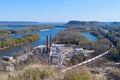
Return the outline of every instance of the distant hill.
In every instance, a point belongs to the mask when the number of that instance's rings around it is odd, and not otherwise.
[[[21,21],[0,21],[0,25],[4,25],[2,26],[7,25],[35,25],[39,23],[37,22],[33,22]]]
[[[92,21],[78,21],[73,20],[69,21],[66,25],[69,26],[120,26],[120,22],[106,22]]]
[[[70,21],[65,25],[70,26],[76,26],[74,25],[78,26],[76,25],[87,26],[98,26],[103,25],[99,22],[95,21],[72,21],[74,20]]]
[[[62,26],[66,23],[64,22],[37,22],[23,21],[0,21],[0,26],[25,26],[38,25],[53,25]]]
[[[111,26],[120,26],[120,22],[113,22],[112,21]]]

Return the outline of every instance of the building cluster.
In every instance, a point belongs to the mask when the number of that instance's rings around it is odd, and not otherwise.
[[[46,44],[45,45],[41,45],[34,48],[35,49],[39,49],[39,53],[42,55],[40,55],[42,59],[43,57],[44,62],[46,59],[48,64],[57,65],[62,64],[62,59],[61,52],[58,47],[58,46],[62,46],[60,45],[58,45],[52,44],[51,36],[50,34],[50,39],[48,36],[47,34],[46,39]],[[45,60],[44,61],[44,59],[45,59]]]

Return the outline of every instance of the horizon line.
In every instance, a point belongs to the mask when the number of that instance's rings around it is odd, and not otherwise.
[[[0,20],[0,22],[29,22],[42,23],[65,23],[71,21],[81,21],[90,22],[88,21],[95,22],[93,21],[100,22],[120,22],[120,21],[106,21],[94,20],[75,20],[63,21],[36,21],[32,20],[34,21],[29,20],[31,21],[27,20],[2,20],[4,21]]]

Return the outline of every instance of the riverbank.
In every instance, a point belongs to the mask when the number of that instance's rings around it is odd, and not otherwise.
[[[25,50],[25,47],[34,47],[44,44],[46,41],[46,36],[51,34],[53,38],[58,32],[59,32],[65,29],[65,28],[58,27],[60,28],[56,27],[48,30],[42,31],[36,31],[29,34],[39,34],[40,36],[40,37],[37,41],[24,45],[16,47],[11,48],[4,51],[5,50],[1,51],[0,52],[0,56],[10,56],[14,53],[18,53],[23,50]],[[19,35],[15,35],[8,37],[11,38],[19,38],[25,35],[21,34]]]
[[[21,37],[23,38],[13,38],[5,40],[2,40],[0,43],[1,43],[0,46],[0,50],[3,50],[8,48],[22,45],[33,42],[39,39],[41,37],[37,34],[30,34],[32,35],[28,35]]]
[[[37,31],[42,30],[51,29],[55,27],[56,26],[52,26],[46,25],[45,26],[41,25],[43,26],[38,26],[28,27],[30,26],[26,27],[27,28],[22,30],[21,28],[20,30],[12,29],[14,27],[11,27],[11,29],[6,30],[8,29],[4,30],[5,29],[1,30],[0,31],[0,38],[4,38],[5,37],[13,35],[12,34],[16,35],[17,34],[23,34]],[[17,27],[16,26],[16,28],[17,28]]]

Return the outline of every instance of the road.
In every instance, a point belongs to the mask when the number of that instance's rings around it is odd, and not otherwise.
[[[74,68],[78,67],[82,65],[84,65],[90,62],[97,60],[97,59],[102,57],[110,52],[110,51],[113,47],[113,46],[112,42],[111,45],[110,49],[103,53],[93,58],[87,60],[75,65],[62,70],[62,72],[65,72]]]

